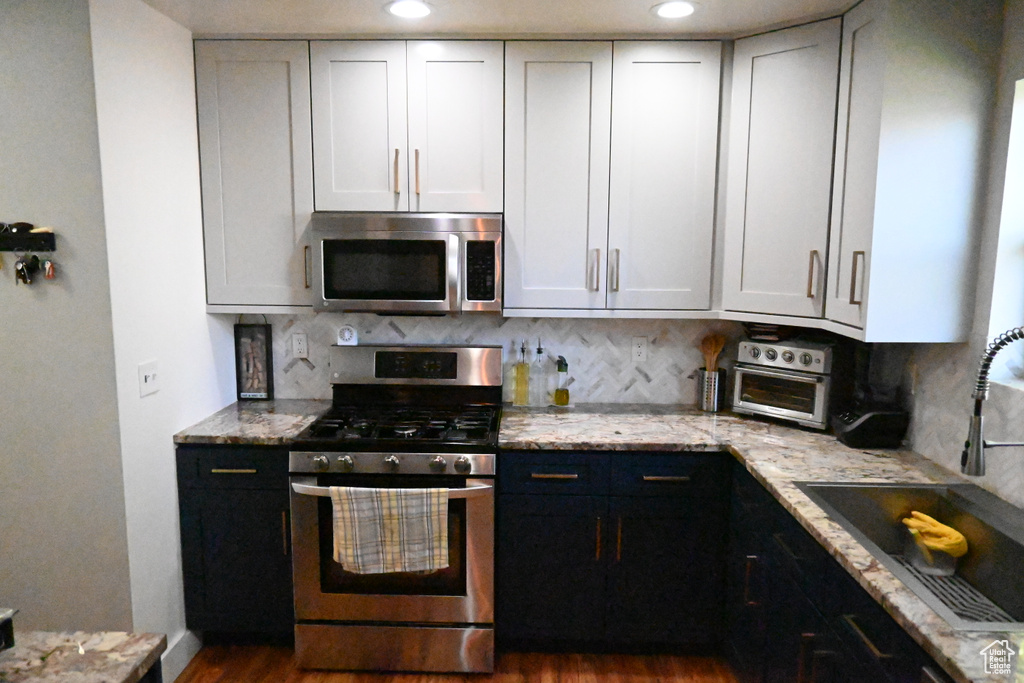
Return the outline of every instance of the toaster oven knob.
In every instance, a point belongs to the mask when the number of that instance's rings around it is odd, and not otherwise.
[[[781,355],[783,361],[787,363],[792,363],[795,357],[793,351],[785,350]]]
[[[390,455],[384,458],[384,464],[393,470],[397,470],[399,468],[400,462],[398,457],[394,455]]]
[[[340,468],[342,472],[351,472],[354,468],[354,462],[351,456],[346,455],[340,456],[337,460],[338,467]]]
[[[761,356],[761,349],[755,346],[749,349],[749,353],[752,358],[756,359]]]
[[[455,460],[454,467],[457,472],[462,474],[469,473],[473,467],[469,458],[465,456],[460,456]]]
[[[431,469],[441,472],[445,471],[447,467],[447,463],[444,457],[438,455],[430,460],[430,465]]]
[[[778,355],[777,351],[772,348],[768,348],[765,352],[765,358],[769,361],[774,361],[777,359]]]
[[[804,352],[800,354],[799,360],[802,365],[807,366],[811,365],[813,359],[810,353]]]
[[[329,460],[327,456],[323,455],[317,455],[312,458],[312,464],[315,470],[320,471],[326,471],[329,467]]]

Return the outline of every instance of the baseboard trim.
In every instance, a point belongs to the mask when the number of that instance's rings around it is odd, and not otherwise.
[[[169,642],[167,649],[161,658],[163,681],[174,682],[202,647],[202,641],[199,633],[187,630],[183,630],[173,642]]]

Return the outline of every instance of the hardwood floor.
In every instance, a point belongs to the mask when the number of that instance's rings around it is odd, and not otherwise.
[[[722,658],[709,656],[561,654],[539,653],[504,653],[497,656],[495,674],[391,674],[306,671],[294,667],[291,647],[268,645],[214,645],[204,647],[177,679],[176,683],[481,683],[492,681],[498,683],[737,683],[731,671]]]

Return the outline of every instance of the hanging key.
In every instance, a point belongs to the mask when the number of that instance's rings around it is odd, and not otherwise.
[[[47,259],[42,262],[42,267],[44,274],[45,279],[50,280],[55,279],[55,263],[51,260]]]

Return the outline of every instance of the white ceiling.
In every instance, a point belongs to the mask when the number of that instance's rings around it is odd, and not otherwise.
[[[640,35],[710,37],[738,37],[763,30],[837,15],[850,7],[857,0],[699,0],[697,12],[687,19],[661,20],[649,11],[659,0],[427,0],[434,10],[426,19],[412,21],[395,18],[383,10],[387,0],[145,0],[148,4],[200,36],[300,36],[307,37],[392,36],[552,37],[565,36],[625,37]]]

